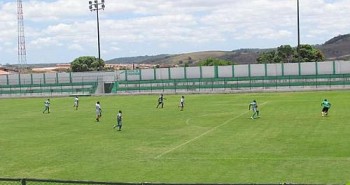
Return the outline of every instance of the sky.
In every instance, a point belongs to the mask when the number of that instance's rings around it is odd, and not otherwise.
[[[126,57],[165,54],[175,54],[214,50],[227,51],[245,48],[273,48],[283,45],[297,46],[297,0],[105,0],[105,10],[99,10],[101,59],[106,60],[122,57]],[[98,56],[97,27],[97,11],[89,11],[89,0],[22,0],[24,21],[24,29],[27,64],[52,63],[69,63],[81,56]],[[350,0],[300,0],[300,32],[301,44],[321,44],[337,35],[350,33]],[[18,47],[17,0],[0,0],[0,64],[18,64]]]

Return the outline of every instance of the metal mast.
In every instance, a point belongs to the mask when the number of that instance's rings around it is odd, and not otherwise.
[[[100,0],[94,0],[94,2],[90,1],[89,2],[89,7],[90,11],[96,11],[97,13],[96,12],[97,18],[96,16],[97,23],[97,27],[98,43],[98,62],[99,64],[101,60],[100,47],[100,34],[99,17],[99,10],[104,10],[105,6],[105,0],[101,0],[101,2],[98,1]]]
[[[297,0],[297,33],[298,41],[297,50],[298,58],[298,62],[300,62],[300,11],[299,4],[299,0]]]
[[[20,70],[21,72],[21,70],[26,63],[26,52],[25,41],[24,30],[23,13],[22,0],[17,0],[17,9],[18,27],[18,62]]]

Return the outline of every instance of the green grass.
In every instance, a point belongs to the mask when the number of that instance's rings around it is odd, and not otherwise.
[[[166,95],[165,109],[156,109],[157,95],[87,97],[80,97],[80,106],[78,111],[73,110],[73,97],[51,98],[51,114],[42,114],[45,98],[1,99],[0,116],[0,177],[106,181],[119,182],[156,182],[179,183],[281,183],[285,182],[300,183],[345,183],[350,181],[350,154],[349,91],[328,91],[320,92],[237,94],[185,95],[185,110],[181,112],[177,107],[181,95]],[[255,98],[260,105],[261,119],[250,120],[251,113],[248,109],[248,105]],[[124,121],[121,133],[112,129],[118,109],[123,111]],[[329,117],[321,117],[321,102],[326,97],[332,104]],[[100,123],[95,122],[95,101],[100,101],[103,111],[103,116]]]

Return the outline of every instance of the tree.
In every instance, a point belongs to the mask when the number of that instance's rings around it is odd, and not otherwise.
[[[281,45],[281,46],[277,48],[277,55],[281,60],[281,62],[286,63],[292,62],[292,61],[295,51],[290,45]]]
[[[299,54],[298,56],[297,48],[293,48],[289,45],[283,45],[279,47],[275,50],[261,53],[257,59],[258,64],[259,63],[286,63],[295,62],[293,63],[300,62],[315,62],[324,61],[325,58],[321,51],[314,47],[310,45],[300,45],[299,50]]]
[[[258,56],[260,57],[257,58],[257,62],[260,63],[274,63],[275,60],[273,59],[275,59],[276,51],[267,51],[269,52],[264,52]]]
[[[78,58],[77,58],[72,62],[71,63],[71,70],[74,72],[94,71],[98,71],[104,69],[105,62],[101,59],[98,61],[99,60],[95,57],[91,56],[83,56]]]
[[[207,59],[199,62],[200,67],[201,66],[216,66],[231,65],[233,64],[233,62],[219,59],[213,58],[209,58]]]
[[[299,58],[300,56],[299,60],[302,62],[315,62],[324,61],[325,59],[325,58],[322,52],[319,50],[315,48],[310,45],[301,45],[299,49]]]

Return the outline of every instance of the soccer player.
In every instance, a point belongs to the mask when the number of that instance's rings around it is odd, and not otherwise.
[[[120,109],[117,115],[117,124],[112,128],[114,128],[118,127],[118,131],[121,131],[122,125],[122,112]]]
[[[321,114],[323,116],[327,116],[328,114],[328,112],[331,106],[331,102],[330,104],[327,99],[323,99],[325,100],[321,103],[322,108],[323,106]]]
[[[78,110],[79,103],[79,99],[77,95],[74,100],[74,104],[73,107],[75,107],[75,110]]]
[[[97,101],[96,106],[96,121],[99,122],[99,118],[100,119],[102,115],[102,111],[101,106],[99,101]]]
[[[258,105],[256,101],[257,100],[252,100],[254,101],[249,104],[249,109],[248,107],[249,111],[251,108],[253,112],[253,116],[252,114],[251,119],[259,118],[259,114]]]
[[[182,96],[180,100],[180,104],[181,105],[177,106],[181,108],[180,111],[183,111],[184,107],[184,96]]]
[[[50,99],[48,99],[44,102],[45,108],[43,112],[44,114],[46,110],[49,114],[50,112]]]
[[[158,104],[156,108],[158,108],[161,104],[161,108],[163,108],[164,104],[164,98],[163,94],[161,94],[158,99]]]

